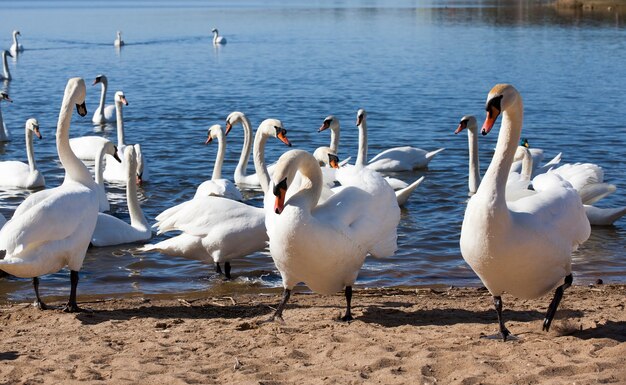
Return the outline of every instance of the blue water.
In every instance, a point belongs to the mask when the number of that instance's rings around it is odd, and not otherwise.
[[[479,280],[461,258],[458,242],[467,196],[467,135],[452,135],[462,115],[473,114],[483,120],[486,95],[494,83],[514,83],[525,99],[524,135],[550,158],[562,151],[564,162],[595,162],[604,168],[607,181],[617,186],[617,192],[597,204],[602,207],[626,206],[626,166],[623,155],[626,142],[626,30],[624,16],[603,10],[592,14],[559,11],[530,2],[376,1],[308,1],[178,1],[41,2],[23,1],[4,4],[0,25],[0,45],[9,48],[12,29],[20,29],[26,51],[10,64],[14,80],[5,86],[15,103],[0,106],[15,141],[0,147],[0,160],[25,159],[23,125],[31,115],[39,119],[44,139],[35,143],[35,156],[50,188],[58,185],[63,177],[55,150],[54,132],[66,79],[80,75],[90,84],[99,72],[109,76],[108,104],[116,90],[124,90],[130,105],[124,110],[127,143],[141,143],[149,163],[152,180],[140,189],[142,205],[150,223],[158,213],[193,196],[197,185],[210,177],[217,146],[205,146],[206,129],[237,109],[246,113],[254,126],[267,117],[281,119],[295,147],[311,150],[329,143],[329,134],[316,132],[326,115],[333,114],[342,122],[340,157],[356,156],[357,130],[354,124],[358,107],[368,109],[370,157],[388,147],[408,144],[429,150],[446,147],[426,170],[394,175],[410,182],[424,175],[426,179],[402,210],[397,255],[383,260],[368,259],[357,282],[362,286],[479,285]],[[154,253],[137,253],[135,244],[87,251],[78,295],[118,295],[215,291],[252,290],[280,285],[280,278],[267,253],[259,253],[233,263],[234,282],[223,283],[212,274],[212,265]],[[609,227],[593,229],[591,237],[574,256],[574,273],[578,284],[602,278],[606,282],[626,282],[626,218]],[[99,103],[100,88],[88,86],[88,118],[73,117],[71,136],[94,134],[115,139],[115,126],[93,126],[89,118]],[[1,279],[0,301],[33,298],[30,280]],[[232,176],[242,144],[241,128],[235,128],[229,136],[223,175]],[[44,296],[68,293],[68,275],[65,271],[42,278],[41,290]],[[9,216],[29,192],[0,190],[0,212]],[[123,185],[108,186],[114,214],[128,220]],[[498,135],[480,138],[481,167],[486,170]],[[269,141],[266,154],[271,162],[287,149],[277,141]],[[215,25],[228,40],[227,46],[214,48],[210,31]],[[118,51],[112,46],[116,30],[121,30],[127,45]],[[248,194],[251,204],[261,205],[259,194]]]

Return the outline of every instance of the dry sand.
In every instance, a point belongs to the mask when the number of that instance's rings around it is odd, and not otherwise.
[[[593,287],[572,287],[567,291],[550,333],[541,332],[542,321],[550,296],[528,302],[503,296],[508,329],[521,339],[509,342],[480,338],[481,333],[490,334],[497,332],[496,315],[488,292],[476,288],[355,290],[353,302],[355,321],[347,324],[335,320],[343,312],[344,300],[342,295],[326,297],[309,294],[295,294],[285,312],[285,323],[264,323],[280,299],[280,293],[242,294],[232,297],[196,298],[189,296],[175,299],[137,298],[98,300],[78,303],[91,309],[92,313],[66,314],[56,310],[40,311],[27,304],[13,304],[0,307],[0,384],[70,384],[74,383],[141,384],[544,384],[626,384],[626,286],[605,285]]]

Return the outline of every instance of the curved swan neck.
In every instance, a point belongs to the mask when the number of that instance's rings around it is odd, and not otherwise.
[[[17,33],[14,32],[12,35],[13,35],[13,42],[16,48],[20,46],[18,44]]]
[[[217,135],[218,143],[218,149],[215,162],[211,179],[214,180],[221,179],[221,172],[224,159],[225,155],[226,143],[225,137],[222,131],[220,130]]]
[[[529,149],[524,147],[522,147],[524,152],[522,162],[522,167],[520,175],[526,180],[529,181],[531,178],[533,165],[533,161],[532,156]]]
[[[359,126],[358,124],[359,132],[358,153],[357,158],[355,164],[357,166],[365,166],[367,161],[368,142],[367,141],[367,128],[366,119],[364,116]]]
[[[305,156],[299,156],[295,166],[301,175],[301,183],[296,193],[289,199],[289,203],[296,205],[309,212],[315,208],[321,195],[323,182],[323,175],[318,163],[310,154],[304,152]]]
[[[263,132],[260,126],[255,135],[253,156],[255,169],[257,175],[263,192],[267,192],[269,187],[270,181],[270,176],[266,166],[264,155],[264,151],[266,142],[269,136]]]
[[[103,146],[98,148],[95,159],[95,183],[102,187],[102,190],[104,190],[103,178],[104,164],[105,147]]]
[[[101,94],[99,106],[99,112],[100,116],[101,116],[103,120],[104,118],[105,100],[107,88],[107,80],[101,80]]]
[[[340,129],[338,123],[336,127],[331,127],[331,135],[330,148],[337,156],[338,154],[338,148],[340,137]]]
[[[250,123],[248,119],[245,115],[241,115],[241,121],[244,132],[244,140],[241,153],[240,158],[235,170],[235,174],[239,177],[246,176],[247,172],[247,167],[252,147],[252,129]]]
[[[69,142],[69,131],[72,114],[73,104],[70,95],[66,91],[60,111],[57,127],[56,138],[56,146],[60,161],[65,170],[65,181],[69,179],[73,180],[90,187],[94,186],[94,182],[87,168],[76,156],[71,149]]]
[[[7,60],[7,56],[6,51],[3,51],[2,53],[3,71],[3,75],[6,80],[11,80],[11,75],[9,69]]]
[[[469,166],[469,178],[468,182],[469,192],[473,194],[477,191],[480,184],[480,173],[479,158],[478,143],[477,128],[473,127],[468,129],[468,135],[469,157],[470,161]]]
[[[127,178],[126,192],[126,196],[127,202],[130,218],[130,225],[133,227],[143,231],[147,230],[149,228],[147,220],[142,210],[138,199],[137,192],[137,186],[136,181],[134,177],[135,172],[130,176],[132,177]]]
[[[30,129],[26,128],[25,133],[26,145],[27,155],[29,167],[31,173],[37,170],[37,167],[36,162],[34,157],[33,140],[33,133]]]
[[[123,104],[120,100],[115,102],[116,117],[117,123],[116,121],[117,131],[117,144],[118,148],[122,148],[125,144],[124,131],[123,114],[122,109],[123,111]]]

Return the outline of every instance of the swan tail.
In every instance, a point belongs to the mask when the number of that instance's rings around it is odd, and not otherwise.
[[[429,152],[425,155],[426,159],[430,161],[433,157],[444,150],[446,149],[444,148],[440,148],[440,149]]]
[[[622,207],[614,208],[599,208],[589,205],[585,205],[585,211],[591,225],[601,226],[605,226],[612,225],[615,221],[619,219],[626,214],[626,206]]]
[[[547,167],[551,168],[557,165],[561,162],[562,154],[560,151],[555,157],[544,165],[541,167]]]
[[[422,183],[425,178],[424,175],[417,180],[405,188],[397,191],[395,191],[396,199],[399,206],[403,206],[407,201],[409,197],[418,186]]]
[[[343,167],[344,165],[349,164],[347,163],[351,160],[351,156],[349,157],[348,157],[339,163],[339,167]]]
[[[616,191],[616,186],[612,184],[602,183],[596,183],[589,185],[585,186],[578,192],[584,205],[591,205]]]

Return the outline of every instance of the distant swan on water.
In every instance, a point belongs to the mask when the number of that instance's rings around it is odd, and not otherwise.
[[[122,39],[121,35],[121,31],[117,31],[116,34],[116,38],[114,41],[114,46],[117,47],[121,47],[125,45],[124,41]]]
[[[213,44],[218,45],[224,45],[227,43],[226,39],[222,36],[219,35],[219,32],[217,28],[213,28],[212,30],[213,36]]]
[[[45,186],[45,180],[43,174],[37,168],[34,156],[33,143],[33,133],[40,139],[42,139],[39,129],[39,124],[36,119],[31,118],[26,121],[25,128],[26,150],[27,154],[28,164],[18,161],[4,161],[0,162],[0,186],[7,187],[27,189],[31,189]]]
[[[23,45],[18,42],[17,36],[21,36],[21,34],[19,30],[14,30],[12,35],[13,37],[13,43],[10,48],[11,53],[14,55],[20,52],[24,52],[24,48]]]

